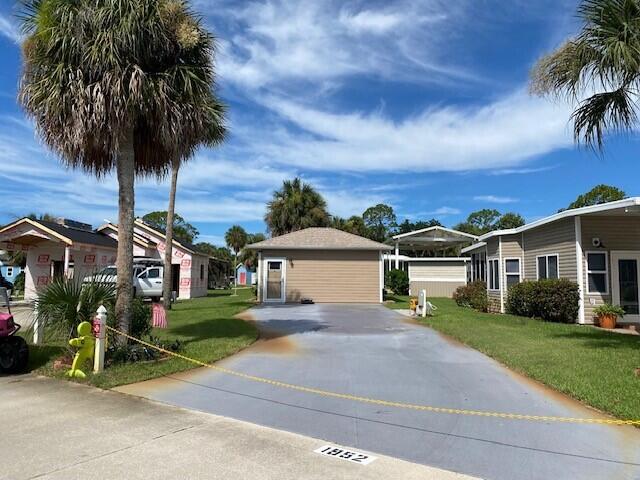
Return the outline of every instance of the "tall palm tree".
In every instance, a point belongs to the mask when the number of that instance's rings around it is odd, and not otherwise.
[[[166,225],[165,240],[164,272],[163,277],[163,302],[165,309],[171,309],[172,276],[172,261],[173,241],[175,206],[175,201],[177,186],[177,181],[180,164],[179,162],[174,162],[172,169]]]
[[[174,162],[190,157],[199,145],[216,145],[224,135],[224,108],[213,93],[214,75],[212,60],[214,40],[183,0],[22,0],[24,6],[22,15],[25,38],[23,46],[24,65],[18,101],[34,121],[40,137],[67,165],[102,177],[115,169],[119,188],[116,314],[120,330],[129,331],[132,308],[132,277],[134,206],[134,179],[136,175],[164,175]]]
[[[240,225],[233,225],[225,234],[225,241],[229,247],[233,250],[235,255],[233,268],[234,274],[234,295],[237,295],[237,280],[236,271],[238,260],[238,253],[247,245],[248,237],[247,233]]]
[[[550,94],[571,100],[577,105],[572,115],[575,141],[601,150],[603,146],[603,137],[606,131],[628,131],[637,124],[636,106],[640,76],[640,0],[583,0],[578,9],[578,14],[583,23],[581,31],[554,52],[540,59],[532,72],[531,89],[533,93],[544,95]]]
[[[302,182],[300,178],[296,178],[292,181],[288,180],[284,181],[281,189],[274,192],[272,200],[268,204],[265,219],[269,232],[274,236],[276,236],[310,227],[322,227],[330,225],[331,218],[327,211],[326,201],[311,185]]]

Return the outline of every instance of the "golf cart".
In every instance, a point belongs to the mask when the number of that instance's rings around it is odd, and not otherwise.
[[[21,326],[15,323],[11,312],[9,296],[6,288],[0,286],[0,373],[18,373],[24,370],[27,365],[29,356],[29,351],[25,339],[15,334],[20,330]]]

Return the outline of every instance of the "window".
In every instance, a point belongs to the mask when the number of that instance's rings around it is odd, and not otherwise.
[[[472,254],[471,261],[471,280],[473,281],[480,280],[485,281],[485,252]]]
[[[488,290],[500,290],[500,283],[499,279],[500,275],[499,270],[499,259],[489,259],[488,264]]]
[[[201,264],[200,267],[200,280],[204,280],[204,264]]]
[[[520,283],[521,279],[520,260],[519,258],[509,258],[505,260],[505,276],[507,289],[516,284]]]
[[[279,262],[268,262],[268,267],[270,271],[279,271],[281,268],[281,262],[277,261]]]
[[[160,278],[160,270],[157,268],[152,268],[147,271],[147,278]]]
[[[608,265],[606,252],[587,252],[587,267],[588,293],[593,293],[608,294]]]
[[[12,266],[8,266],[7,268],[6,266],[6,276],[8,277],[12,277],[14,272]]]
[[[537,257],[537,280],[546,279],[559,279],[559,254],[551,254],[549,255],[543,255]]]

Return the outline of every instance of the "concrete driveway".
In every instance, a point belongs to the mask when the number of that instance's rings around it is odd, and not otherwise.
[[[205,369],[198,370],[124,387],[118,390],[180,406],[215,413],[445,469],[489,479],[640,479],[640,428],[518,421],[439,414],[383,407],[304,393],[252,382]],[[449,407],[556,416],[593,417],[599,415],[580,404],[513,373],[479,352],[456,343],[381,306],[361,305],[290,305],[257,307],[249,311],[266,338],[246,350],[221,362],[225,367],[290,383],[381,399]]]

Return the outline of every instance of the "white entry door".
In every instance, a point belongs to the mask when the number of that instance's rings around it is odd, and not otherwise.
[[[629,322],[640,322],[640,284],[639,280],[640,264],[640,252],[611,252],[612,288],[612,296],[613,304],[619,305],[625,310],[626,314],[622,320]]]
[[[281,303],[285,301],[286,295],[286,259],[282,258],[265,258],[264,263],[263,294],[263,298],[265,302],[277,302]]]

